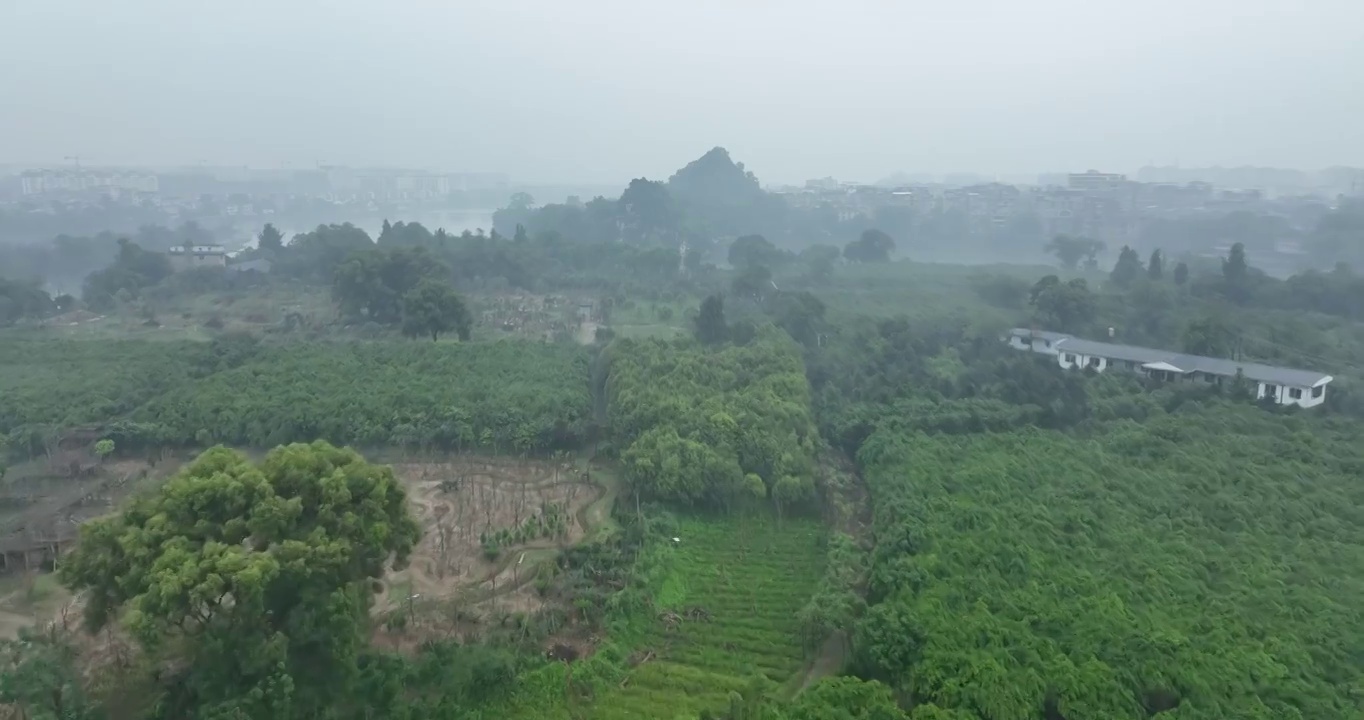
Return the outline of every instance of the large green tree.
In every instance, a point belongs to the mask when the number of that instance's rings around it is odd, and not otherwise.
[[[52,298],[43,290],[39,281],[25,282],[9,280],[0,276],[0,326],[8,325],[25,318],[41,317],[58,309]]]
[[[890,254],[895,248],[895,241],[886,233],[877,229],[868,229],[862,233],[859,239],[848,244],[844,250],[844,257],[850,261],[866,263],[889,261]]]
[[[365,231],[349,223],[341,224],[319,225],[315,230],[294,236],[276,266],[281,273],[312,282],[325,283],[333,281],[338,267],[352,254],[373,248],[374,243]]]
[[[1116,285],[1123,288],[1130,287],[1144,271],[1138,252],[1125,245],[1120,252],[1118,260],[1110,275],[1110,279]]]
[[[1222,263],[1222,272],[1225,285],[1225,291],[1228,299],[1240,303],[1249,300],[1251,293],[1251,278],[1250,269],[1247,259],[1244,244],[1239,242],[1231,246],[1228,256]]]
[[[409,337],[429,335],[435,342],[441,333],[454,331],[461,340],[467,341],[471,336],[472,317],[460,295],[446,282],[428,278],[423,280],[402,297],[402,332]]]
[[[76,648],[54,626],[48,633],[29,628],[21,630],[17,638],[0,640],[0,703],[19,709],[24,720],[83,720],[96,717],[92,712],[82,688],[76,662]]]
[[[158,704],[164,717],[265,718],[328,717],[356,686],[374,582],[391,563],[404,563],[420,532],[407,510],[405,493],[389,468],[368,463],[357,453],[320,442],[277,447],[257,466],[243,454],[219,447],[207,451],[154,494],[136,500],[124,512],[83,525],[79,544],[61,567],[60,579],[86,598],[86,627],[95,631],[120,618],[151,656],[179,659]]]
[[[425,280],[439,278],[449,273],[423,246],[367,250],[353,254],[337,268],[333,288],[333,294],[343,314],[355,320],[369,320],[384,324],[394,324],[403,320],[405,296]]]
[[[786,254],[761,235],[746,235],[736,239],[730,246],[728,253],[728,260],[731,266],[741,269],[759,265],[771,268],[781,264],[786,258]]]
[[[702,302],[695,324],[696,336],[698,340],[704,344],[711,345],[722,343],[728,338],[729,332],[725,317],[723,299],[720,295],[710,295]]]
[[[1147,273],[1149,278],[1153,280],[1159,280],[1163,277],[1164,258],[1159,248],[1152,251],[1147,267]]]
[[[269,257],[275,257],[284,249],[284,236],[273,224],[267,223],[257,237],[257,249]]]
[[[143,288],[157,284],[172,274],[173,269],[167,255],[146,250],[126,238],[118,239],[118,253],[113,264],[102,270],[93,273],[85,279],[83,287],[83,298],[86,304],[95,309],[106,309],[113,306],[117,297],[137,297]]]
[[[1082,259],[1092,264],[1096,260],[1098,253],[1104,249],[1104,243],[1091,238],[1059,234],[1052,239],[1044,248],[1048,252],[1054,254],[1066,269],[1075,269]]]
[[[1038,281],[1031,290],[1029,300],[1034,309],[1034,317],[1039,324],[1049,329],[1064,332],[1080,332],[1097,317],[1097,300],[1083,279],[1077,278],[1063,284],[1056,275],[1049,275]]]

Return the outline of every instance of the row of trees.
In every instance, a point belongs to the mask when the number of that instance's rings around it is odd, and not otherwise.
[[[262,447],[321,438],[340,444],[523,453],[578,446],[590,436],[589,350],[575,346],[509,341],[481,344],[289,344],[265,347],[249,335],[228,333],[210,343],[150,343],[130,341],[98,344],[55,340],[20,340],[0,344],[0,436],[8,437],[15,456],[26,457],[48,453],[67,428],[96,426],[117,443],[119,453],[139,453],[169,446],[205,446],[217,443]]]
[[[269,349],[243,365],[173,389],[136,410],[130,418],[160,431],[159,442],[189,446],[221,443],[260,447],[321,438],[338,444],[460,450],[475,449],[523,454],[578,446],[589,436],[591,403],[588,376],[588,351],[577,346],[506,341],[474,345],[390,344],[292,344]]]
[[[574,290],[657,298],[662,293],[687,287],[687,275],[698,272],[706,249],[704,245],[682,253],[680,247],[646,246],[603,241],[581,241],[552,230],[532,235],[519,225],[511,235],[466,231],[457,235],[438,229],[433,232],[419,223],[386,222],[378,239],[351,225],[326,225],[288,240],[268,224],[258,238],[258,248],[242,257],[271,259],[273,275],[319,285],[332,285],[343,303],[363,316],[371,299],[378,300],[378,312],[392,317],[400,314],[402,293],[396,289],[414,287],[418,279],[446,280],[461,288],[492,290],[520,289],[533,291]],[[374,292],[349,293],[363,287],[373,288]]]

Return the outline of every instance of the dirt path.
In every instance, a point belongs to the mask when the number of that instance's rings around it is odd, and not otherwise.
[[[16,613],[8,610],[0,609],[0,639],[12,639],[17,637],[21,629],[35,625],[37,621],[35,617],[31,615]]]
[[[821,454],[819,468],[821,484],[826,493],[836,498],[825,515],[830,531],[847,533],[865,552],[870,552],[874,542],[872,536],[872,518],[870,497],[864,480],[853,463],[841,453],[829,451]],[[821,679],[841,671],[851,650],[848,633],[852,628],[845,628],[831,634],[801,672],[799,685],[787,686],[788,691],[794,687],[793,697]],[[859,579],[856,589],[859,595],[865,596],[867,577]]]
[[[577,334],[577,341],[581,344],[586,345],[590,345],[595,342],[596,332],[599,326],[597,322],[585,321],[580,324]]]
[[[846,635],[843,631],[836,631],[824,642],[818,653],[802,672],[800,683],[797,687],[796,694],[804,691],[819,680],[839,672],[844,666],[850,649]]]

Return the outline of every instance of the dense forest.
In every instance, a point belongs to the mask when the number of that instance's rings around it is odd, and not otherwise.
[[[623,341],[610,347],[607,387],[612,436],[622,443],[621,462],[633,488],[647,497],[727,508],[748,499],[771,499],[778,508],[796,505],[814,498],[812,461],[817,439],[809,404],[809,394],[796,346],[783,334],[769,332],[745,345],[711,350],[691,342]]]

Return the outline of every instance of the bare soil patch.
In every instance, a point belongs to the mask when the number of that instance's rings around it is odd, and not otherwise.
[[[407,612],[402,635],[444,635],[468,631],[494,618],[534,613],[544,606],[532,583],[559,551],[580,542],[589,531],[586,509],[604,493],[572,464],[482,457],[390,463],[408,492],[412,511],[424,533],[406,569],[387,575],[375,605],[377,613]],[[515,536],[498,543],[484,542],[501,531]],[[557,517],[556,531],[540,530],[549,516]],[[437,625],[415,633],[418,625]],[[496,545],[496,554],[489,553],[489,545]]]

